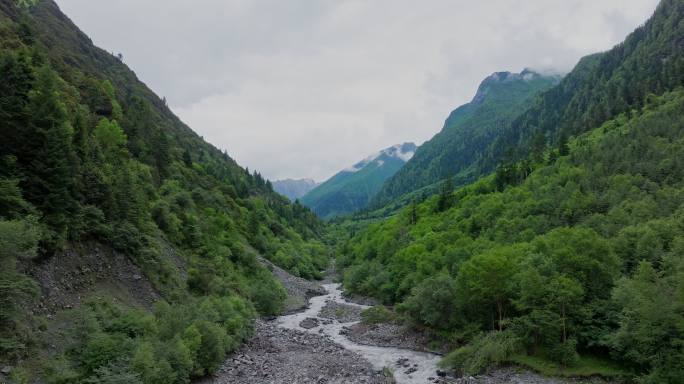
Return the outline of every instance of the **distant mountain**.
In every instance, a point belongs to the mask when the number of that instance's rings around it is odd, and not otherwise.
[[[272,182],[273,189],[277,192],[287,197],[293,201],[303,196],[317,186],[320,183],[318,183],[312,179],[286,179],[282,180],[279,180]]]
[[[379,206],[405,194],[437,182],[449,176],[455,176],[458,185],[475,179],[479,174],[474,170],[474,166],[485,149],[504,131],[508,129],[515,118],[533,104],[535,96],[559,83],[561,77],[557,75],[546,76],[525,68],[521,73],[501,72],[493,73],[482,81],[472,101],[455,109],[446,120],[442,131],[418,148],[414,157],[381,188],[372,205]]]
[[[413,143],[405,143],[390,147],[370,156],[348,168],[339,172],[329,179],[312,190],[301,198],[301,202],[310,208],[321,217],[328,218],[353,212],[364,207],[382,186],[385,181],[396,173],[415,153],[417,146]]]

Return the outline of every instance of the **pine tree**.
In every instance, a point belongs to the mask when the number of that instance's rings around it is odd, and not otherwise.
[[[192,167],[193,161],[192,162],[192,157],[189,151],[186,149],[183,153],[183,160],[184,164],[188,167]]]
[[[36,74],[36,85],[29,95],[29,109],[31,113],[31,119],[28,130],[34,135],[33,142],[36,148],[32,158],[27,165],[28,174],[25,182],[27,199],[33,203],[45,213],[45,221],[55,232],[55,236],[52,240],[59,242],[65,239],[69,218],[75,212],[77,204],[72,195],[74,184],[74,165],[77,159],[72,148],[72,142],[73,130],[67,118],[66,108],[59,98],[58,77],[49,67],[41,67]]]
[[[447,210],[451,207],[453,199],[453,181],[452,177],[449,177],[443,181],[441,188],[437,206],[437,211],[442,212]]]
[[[18,157],[22,155],[20,151],[29,143],[26,128],[29,120],[28,101],[28,95],[32,86],[33,76],[27,57],[21,54],[3,53],[0,58],[0,103],[0,139],[0,156],[12,154]]]

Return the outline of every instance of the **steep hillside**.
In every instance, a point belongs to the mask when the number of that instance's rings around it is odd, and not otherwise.
[[[504,131],[488,149],[480,160],[477,168],[483,172],[492,172],[501,161],[522,159],[536,147],[542,147],[547,143],[557,144],[576,134],[584,132],[615,116],[642,107],[650,94],[658,95],[684,84],[684,2],[680,0],[662,0],[651,18],[627,37],[623,42],[606,52],[588,56],[580,60],[576,67],[555,87],[542,94],[527,111],[516,118],[510,130]]]
[[[414,154],[416,147],[414,143],[406,143],[390,147],[370,156],[348,168],[341,171],[309,192],[300,199],[302,203],[313,210],[319,217],[328,218],[348,214],[365,207],[378,191],[386,180],[393,176]]]
[[[560,76],[545,76],[526,69],[520,73],[498,72],[491,75],[482,81],[472,101],[459,107],[448,116],[441,132],[419,147],[414,157],[384,185],[371,205],[378,207],[400,196],[437,182],[453,175],[459,185],[475,179],[480,175],[475,165],[486,148],[505,131],[510,128],[511,121],[523,111],[532,105],[535,96],[557,84]]]
[[[294,201],[300,198],[310,191],[318,185],[318,183],[311,179],[286,179],[282,180],[272,181],[273,188],[275,191],[287,197],[291,200]]]
[[[507,362],[525,364],[548,373],[561,374],[638,376],[643,383],[680,383],[684,373],[684,206],[684,89],[650,98],[642,109],[623,114],[595,129],[569,141],[566,149],[548,149],[538,162],[528,163],[528,175],[502,187],[499,174],[486,177],[453,193],[448,190],[388,220],[372,225],[355,236],[341,249],[337,266],[345,268],[344,285],[352,293],[371,295],[397,307],[402,315],[414,325],[431,331],[439,341],[458,347],[443,363],[465,374],[475,374],[491,365]]]
[[[0,364],[22,363],[11,372],[17,382],[41,377],[48,382],[137,382],[183,383],[216,370],[226,353],[236,348],[251,332],[254,316],[278,314],[283,305],[285,290],[258,260],[259,254],[300,277],[316,278],[327,264],[327,249],[318,239],[323,227],[313,213],[277,194],[258,173],[249,174],[224,153],[205,142],[188,127],[116,57],[96,47],[51,1],[0,1],[0,188]]]
[[[643,383],[680,383],[684,373],[684,298],[682,253],[684,196],[682,147],[684,143],[684,70],[682,63],[684,32],[684,2],[663,0],[652,18],[609,52],[586,57],[556,86],[536,97],[532,107],[517,117],[483,153],[476,165],[477,172],[495,172],[453,192],[450,181],[443,182],[438,195],[409,207],[391,219],[368,225],[340,249],[339,266],[345,267],[344,286],[354,293],[371,295],[394,305],[410,323],[430,331],[456,348],[442,363],[463,373],[475,373],[493,365],[510,362],[527,365],[550,374],[625,376]]]

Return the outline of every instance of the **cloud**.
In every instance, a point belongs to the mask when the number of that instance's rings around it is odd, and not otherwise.
[[[227,151],[242,165],[258,170],[271,179],[309,177],[320,181],[389,145],[411,141],[421,143],[439,131],[450,110],[471,99],[480,81],[495,70],[521,71],[525,66],[548,71],[568,71],[582,55],[609,49],[653,13],[658,0],[498,0],[479,2],[456,0],[430,0],[419,2],[408,0],[205,0],[189,2],[182,0],[57,0],[62,9],[102,48],[124,54],[124,59],[152,89],[166,98],[178,115],[204,138]]]

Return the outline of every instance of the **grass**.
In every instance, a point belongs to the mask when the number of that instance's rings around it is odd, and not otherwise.
[[[396,379],[394,377],[394,372],[393,372],[392,368],[386,366],[382,368],[382,372],[385,378],[385,384],[394,384],[396,383]]]
[[[612,378],[625,377],[631,374],[612,361],[592,356],[580,356],[578,363],[570,367],[563,367],[556,363],[543,358],[543,357],[518,354],[513,356],[509,359],[511,362],[531,369],[545,376],[570,377],[584,377],[599,376],[607,378]]]

